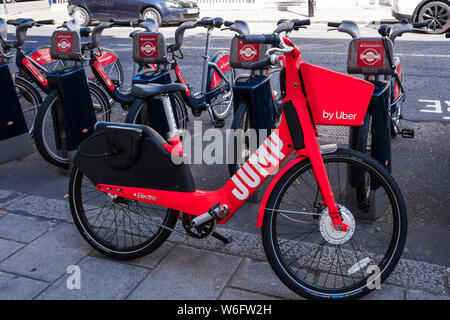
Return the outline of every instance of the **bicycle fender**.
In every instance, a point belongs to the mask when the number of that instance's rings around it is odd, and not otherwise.
[[[263,220],[267,202],[272,192],[276,185],[283,175],[295,165],[307,158],[305,156],[300,154],[297,151],[296,156],[296,157],[286,164],[274,177],[267,188],[260,205],[258,213],[257,224],[257,228],[261,227],[263,223]]]

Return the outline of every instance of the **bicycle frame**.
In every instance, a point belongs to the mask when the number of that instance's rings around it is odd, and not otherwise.
[[[202,88],[200,94],[193,94],[189,88],[176,61],[170,66],[175,72],[177,78],[177,82],[184,84],[187,88],[183,95],[184,100],[185,100],[190,108],[195,109],[202,109],[221,93],[224,86],[231,87],[232,85],[225,76],[224,73],[230,69],[229,59],[229,55],[224,55],[220,57],[215,56],[217,63],[209,60],[209,57],[205,57],[205,62],[203,66]],[[223,80],[226,84],[221,85]],[[221,67],[218,67],[220,63]]]
[[[48,59],[46,52],[39,50],[39,49],[34,52],[30,54],[26,54],[20,49],[22,48],[17,48],[16,57],[16,64],[20,72],[25,73],[44,93],[48,94],[51,90],[49,87],[47,79],[40,71],[47,72],[47,70],[41,66],[44,64],[54,61],[51,57]],[[50,54],[48,50],[48,57]]]
[[[179,192],[111,185],[98,184],[97,189],[109,194],[137,201],[141,201],[179,211],[196,216],[206,213],[216,204],[227,205],[229,213],[224,219],[217,222],[222,224],[227,222],[253,193],[266,181],[268,177],[284,165],[283,169],[276,174],[265,195],[260,207],[258,219],[258,227],[262,222],[266,203],[271,191],[276,183],[287,170],[300,161],[307,158],[311,160],[313,173],[318,184],[320,193],[329,212],[336,229],[344,232],[348,230],[348,226],[342,221],[328,178],[317,138],[318,134],[305,95],[302,90],[303,80],[300,76],[303,61],[300,55],[300,50],[291,43],[288,39],[284,38],[286,45],[294,48],[292,52],[280,57],[286,69],[286,93],[283,99],[284,104],[281,122],[278,126],[241,168],[222,188],[216,191],[209,191],[197,190],[193,192]],[[181,154],[180,149],[182,150],[181,142],[177,138],[171,151],[176,155]],[[295,157],[287,163],[288,156],[295,151]],[[362,99],[363,95],[358,92],[356,98]],[[338,93],[338,89],[331,89],[334,93]],[[367,85],[373,90],[373,86]],[[288,117],[285,111],[289,112]]]
[[[109,77],[103,68],[115,62],[120,58],[113,52],[102,48],[100,56],[92,51],[90,55],[90,59],[89,64],[93,73],[89,80],[97,79],[103,88],[106,93],[115,101],[121,104],[130,105],[134,101],[135,97],[130,93],[121,93],[119,89],[113,81]]]

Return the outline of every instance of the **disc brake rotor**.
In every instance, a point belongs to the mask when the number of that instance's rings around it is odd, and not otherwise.
[[[350,230],[346,232],[338,231],[336,230],[333,222],[331,217],[330,217],[328,208],[325,208],[322,212],[319,222],[320,231],[323,237],[328,243],[335,244],[343,244],[350,240],[354,234],[356,222],[351,212],[346,208],[344,206],[338,205],[339,210],[341,214],[342,221],[350,227]]]

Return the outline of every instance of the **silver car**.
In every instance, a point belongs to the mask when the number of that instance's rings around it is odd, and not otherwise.
[[[430,32],[436,34],[443,33],[448,30],[450,30],[450,0],[393,0],[392,13],[395,18],[399,20],[407,19],[408,21],[417,22],[427,21],[429,24],[428,28]]]

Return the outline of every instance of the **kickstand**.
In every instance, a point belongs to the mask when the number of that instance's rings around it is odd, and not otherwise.
[[[225,245],[231,243],[232,239],[231,237],[229,238],[226,237],[216,232],[213,232],[211,235],[215,238],[219,240],[225,244]]]

